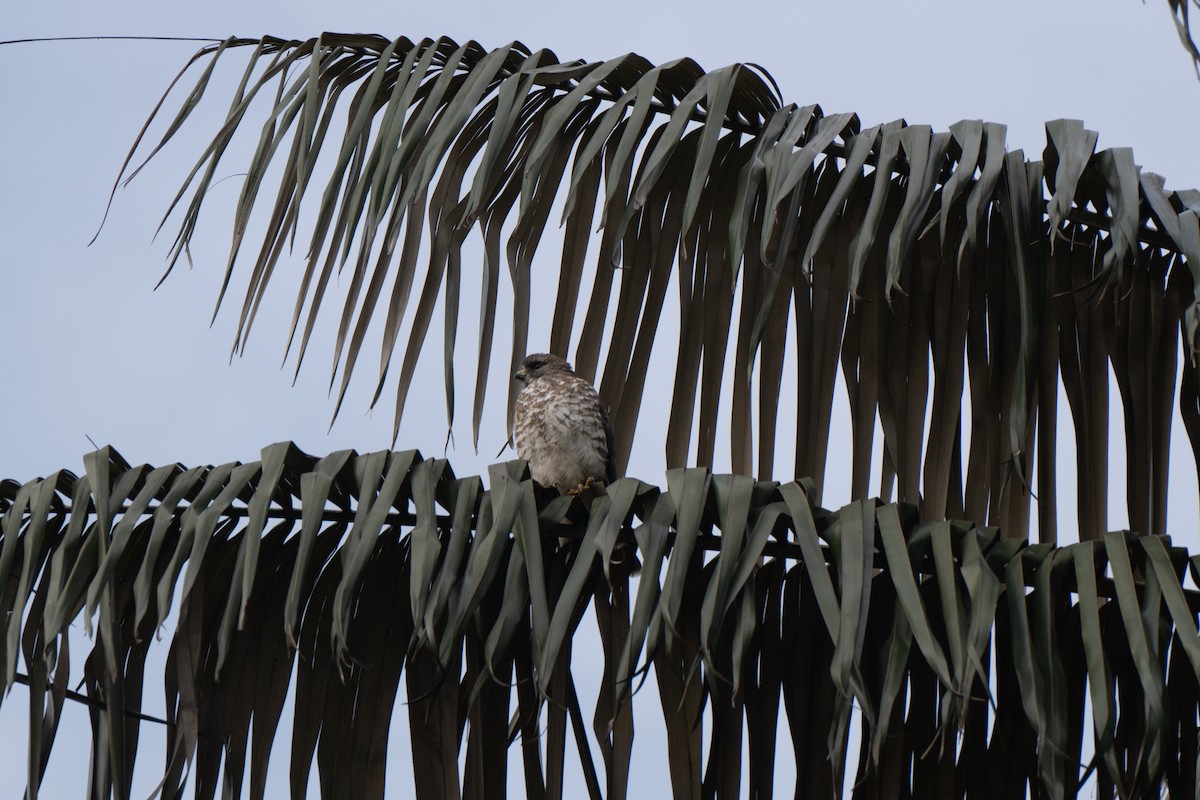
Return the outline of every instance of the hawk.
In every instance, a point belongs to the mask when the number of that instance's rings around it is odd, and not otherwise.
[[[615,480],[613,436],[606,410],[595,389],[585,380],[575,375],[569,363],[557,355],[541,353],[526,356],[514,378],[525,383],[515,403],[513,434],[517,455],[528,462],[533,479],[543,486],[556,488],[561,494],[578,494],[596,484],[607,484]]]

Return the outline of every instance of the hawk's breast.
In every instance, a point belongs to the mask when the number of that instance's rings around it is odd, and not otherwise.
[[[547,375],[533,381],[525,387],[518,397],[514,413],[514,440],[518,455],[529,462],[532,478],[542,485],[555,487],[564,492],[583,484],[589,479],[601,482],[606,480],[609,454],[606,433],[606,415],[600,399],[590,384],[574,375]]]

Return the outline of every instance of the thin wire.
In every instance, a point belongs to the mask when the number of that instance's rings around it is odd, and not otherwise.
[[[100,700],[70,689],[65,689],[65,698],[96,709],[106,709],[107,705]],[[125,715],[142,721],[151,722],[167,726],[174,724],[162,718],[128,709],[122,709]],[[30,687],[30,678],[18,671],[15,675],[15,682]],[[54,683],[49,681],[46,684],[48,689],[54,689]]]
[[[218,38],[155,36],[138,36],[116,35],[106,36],[94,35],[92,36],[42,37],[7,40],[0,41],[0,46],[17,44],[74,41],[158,41],[218,43],[225,40]]]
[[[94,708],[102,710],[107,709],[107,704],[100,700],[73,690],[67,689],[64,694],[66,699]],[[159,724],[169,727],[173,727],[177,724],[161,718],[126,708],[122,710],[125,716],[147,722]],[[31,684],[28,676],[17,671],[14,676],[15,682],[29,687]],[[199,738],[214,742],[224,743],[223,739],[200,731]],[[47,689],[53,689],[55,684],[51,681],[47,681]]]

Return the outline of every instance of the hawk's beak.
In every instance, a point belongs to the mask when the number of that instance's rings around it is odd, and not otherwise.
[[[527,376],[523,367],[515,373],[513,377],[517,380],[523,382],[526,380]]]

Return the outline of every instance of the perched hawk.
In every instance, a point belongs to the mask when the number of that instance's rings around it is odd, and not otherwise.
[[[533,480],[544,486],[556,488],[562,494],[576,494],[598,483],[609,484],[615,479],[613,436],[606,410],[594,388],[585,380],[575,375],[569,363],[554,354],[531,354],[524,359],[521,367],[514,377],[525,384],[516,401],[513,430],[515,447],[519,457],[528,461]]]

